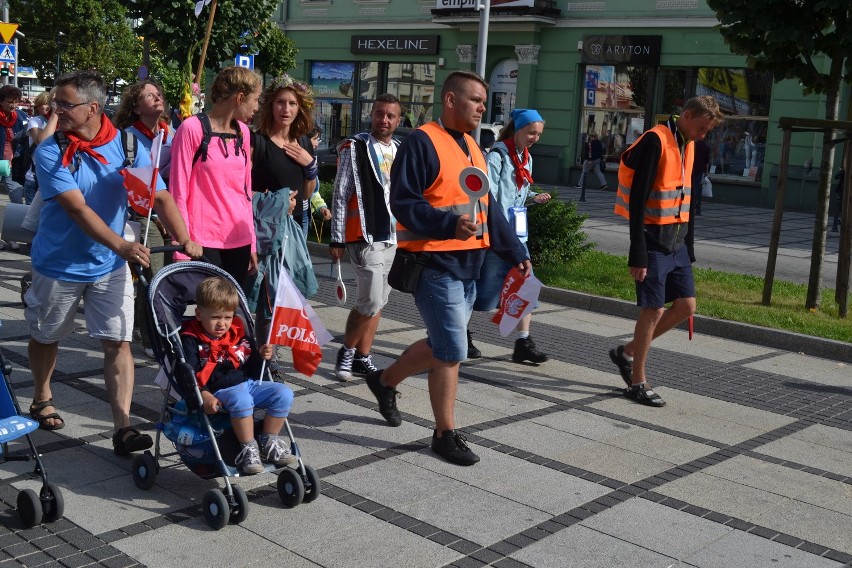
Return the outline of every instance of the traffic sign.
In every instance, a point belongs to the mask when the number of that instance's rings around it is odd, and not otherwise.
[[[15,44],[0,44],[0,62],[6,62],[15,63],[17,60],[16,55]]]
[[[0,37],[2,37],[4,43],[9,43],[12,39],[19,26],[19,23],[10,23],[0,22]]]
[[[234,62],[235,66],[243,67],[254,70],[254,54],[238,54],[235,58]]]

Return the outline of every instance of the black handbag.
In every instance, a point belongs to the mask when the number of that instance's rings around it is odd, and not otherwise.
[[[427,252],[413,252],[397,248],[391,268],[388,275],[388,282],[391,287],[399,291],[406,293],[415,293],[424,267],[428,264],[431,254]]]

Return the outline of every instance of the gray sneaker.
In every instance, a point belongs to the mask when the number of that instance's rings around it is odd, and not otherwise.
[[[297,462],[297,458],[293,454],[290,447],[285,438],[270,435],[265,444],[262,451],[262,460],[267,463],[280,467],[293,464]]]
[[[252,440],[252,442],[243,445],[242,449],[235,459],[235,465],[243,475],[252,475],[262,473],[264,469],[261,459],[258,446],[256,441]]]

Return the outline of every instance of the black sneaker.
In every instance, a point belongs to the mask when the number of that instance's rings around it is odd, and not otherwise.
[[[481,358],[482,354],[480,350],[473,344],[472,339],[472,334],[468,329],[467,334],[468,344],[467,359],[476,359]]]
[[[645,383],[639,383],[641,384],[624,389],[624,395],[629,398],[644,405],[655,407],[660,407],[665,406],[666,402]]]
[[[517,363],[521,363],[525,361],[529,361],[537,364],[545,362],[548,360],[548,356],[544,353],[538,350],[531,337],[521,338],[516,339],[512,360]]]
[[[604,191],[608,189],[608,185],[604,185],[600,187],[600,190]]]
[[[353,364],[355,356],[355,348],[348,349],[343,345],[338,352],[335,367],[335,374],[341,381],[349,381],[353,376]]]
[[[437,431],[434,430],[431,446],[432,451],[453,464],[464,466],[470,466],[475,464],[481,460],[466,444],[466,438],[462,435],[453,430],[448,430],[444,431],[441,438],[437,438]]]
[[[609,354],[611,359],[618,367],[622,378],[629,388],[632,384],[632,360],[630,360],[625,356],[623,346],[618,346],[618,347],[610,350]]]
[[[394,427],[400,426],[402,421],[401,416],[396,404],[396,398],[400,395],[396,389],[382,385],[380,381],[382,370],[377,370],[366,375],[366,382],[369,388],[376,398],[379,405],[379,411],[389,424]]]
[[[351,365],[351,375],[364,376],[372,372],[378,371],[378,369],[373,363],[369,354],[362,357],[356,354]]]

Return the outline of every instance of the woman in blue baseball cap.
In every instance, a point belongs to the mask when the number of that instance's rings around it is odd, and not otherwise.
[[[519,240],[526,246],[527,234],[526,205],[532,203],[545,203],[552,197],[547,193],[538,193],[531,191],[532,178],[532,159],[528,150],[541,137],[545,121],[535,109],[516,109],[511,112],[509,122],[498,135],[498,141],[487,155],[488,171],[492,203],[501,208],[505,216],[514,227]],[[504,279],[512,267],[489,249],[476,284],[478,294],[473,308],[478,311],[488,311],[497,308]],[[531,318],[531,312],[520,321],[512,359],[518,363],[526,361],[543,364],[549,356],[538,350],[529,333]],[[469,331],[468,358],[477,358],[482,355],[474,345]]]

